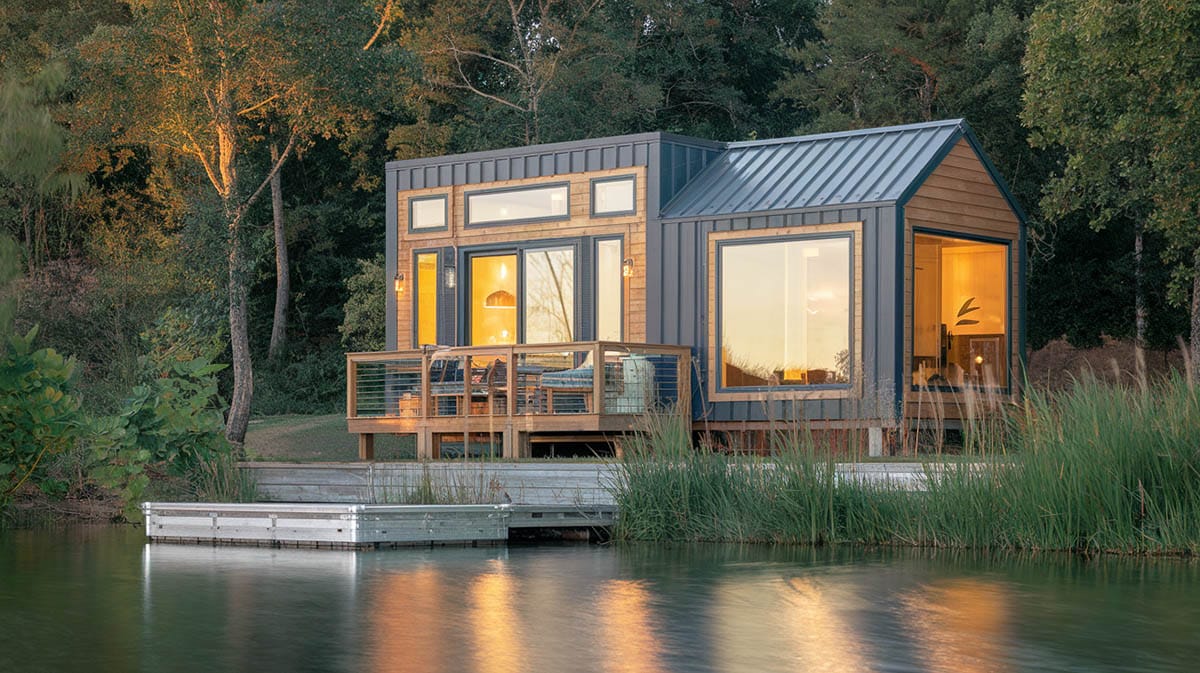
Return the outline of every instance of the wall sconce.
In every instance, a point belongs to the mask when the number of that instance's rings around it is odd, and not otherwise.
[[[443,283],[446,288],[454,289],[457,284],[457,272],[455,266],[446,266],[443,270]]]
[[[631,257],[627,257],[622,262],[622,276],[625,278],[632,278],[634,271],[634,259]]]
[[[404,272],[397,272],[394,278],[394,292],[401,295],[404,291],[405,282],[406,278]]]

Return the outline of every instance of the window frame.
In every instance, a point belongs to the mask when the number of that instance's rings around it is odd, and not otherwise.
[[[939,385],[935,386],[921,386],[912,384],[912,369],[915,358],[916,332],[916,260],[914,252],[908,270],[911,295],[907,318],[908,346],[904,354],[906,367],[903,374],[909,383],[909,392],[926,391],[940,393],[960,393],[968,389],[1005,395],[1009,395],[1013,392],[1014,368],[1017,364],[1013,356],[1013,319],[1014,315],[1012,257],[1017,241],[1010,239],[984,236],[934,228],[913,226],[907,242],[909,251],[915,251],[915,238],[919,235],[939,237],[971,242],[998,245],[1004,248],[1005,303],[1006,307],[1004,320],[1005,332],[1005,356],[1006,368],[1005,385],[999,387]]]
[[[624,235],[606,235],[594,237],[591,242],[592,252],[591,267],[593,316],[591,322],[592,336],[599,340],[599,304],[600,290],[599,247],[602,242],[617,241],[619,248],[619,259],[623,265],[625,258],[625,246]],[[619,341],[624,343],[626,332],[626,301],[625,278],[622,273],[618,276],[619,284]]]
[[[413,249],[411,255],[411,297],[410,337],[413,349],[422,347],[419,341],[420,291],[419,256],[433,254],[435,258],[435,277],[434,300],[435,306],[434,317],[435,345],[439,344],[441,339],[440,326],[442,311],[440,292],[442,288],[442,260],[443,254],[441,248],[426,248],[422,249]]]
[[[509,187],[482,189],[464,192],[464,228],[476,228],[490,226],[506,226],[519,224],[562,221],[571,219],[571,198],[570,181],[557,181]],[[565,213],[561,215],[481,221],[482,222],[471,222],[471,197],[514,192],[525,192],[559,188],[565,188]]]
[[[443,232],[449,230],[449,201],[448,194],[439,194],[412,196],[408,197],[407,206],[408,233],[413,234],[421,234],[433,232]],[[443,207],[443,222],[441,226],[419,227],[414,227],[414,213],[413,204],[417,202],[428,201],[434,201],[441,200]]]
[[[844,399],[862,396],[864,373],[862,364],[857,360],[863,352],[862,328],[863,324],[862,289],[862,222],[842,222],[832,224],[783,227],[751,230],[709,232],[708,239],[709,285],[708,290],[708,337],[707,350],[709,399],[714,402],[743,401],[762,401],[764,393],[770,392],[779,400],[828,399]],[[720,329],[722,314],[720,297],[722,276],[720,250],[729,245],[832,239],[847,239],[849,243],[849,343],[848,382],[827,384],[724,387],[720,352]]]
[[[591,218],[603,218],[633,215],[637,214],[637,173],[592,178],[589,183],[589,214]],[[630,181],[632,189],[632,201],[631,208],[627,210],[601,212],[596,210],[596,188],[598,184]]]
[[[575,237],[566,237],[503,242],[458,248],[457,262],[460,272],[455,291],[456,309],[455,319],[458,344],[471,345],[471,323],[472,317],[470,291],[473,280],[470,273],[470,261],[472,257],[481,256],[516,255],[517,270],[517,345],[526,344],[525,323],[525,277],[524,266],[526,252],[544,249],[571,249],[574,256],[575,273],[572,299],[574,303],[573,332],[578,336],[587,324],[580,308],[584,298],[583,294],[582,255],[587,238]],[[576,342],[580,342],[580,338],[576,336]]]

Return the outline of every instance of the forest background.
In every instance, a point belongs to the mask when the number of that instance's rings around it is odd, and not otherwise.
[[[730,141],[965,117],[1030,217],[1029,344],[1035,350],[1058,338],[1082,348],[1119,338],[1158,351],[1200,345],[1200,5],[1161,0],[343,0],[320,3],[300,0],[7,0],[0,9],[0,333],[5,347],[0,377],[0,502],[31,486],[59,494],[94,483],[137,497],[156,465],[182,476],[242,443],[250,415],[334,412],[344,403],[344,351],[383,348],[384,162],[391,160],[646,131],[664,131]]]

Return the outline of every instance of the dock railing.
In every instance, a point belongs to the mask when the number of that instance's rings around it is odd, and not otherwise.
[[[575,430],[604,432],[633,428],[637,415],[668,410],[690,415],[691,356],[689,347],[617,342],[598,341],[554,344],[447,347],[431,347],[402,351],[347,354],[347,415],[351,432],[473,432],[497,427],[514,428],[527,432]]]

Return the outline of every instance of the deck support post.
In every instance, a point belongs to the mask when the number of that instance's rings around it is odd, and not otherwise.
[[[374,443],[375,435],[372,433],[360,433],[358,436],[358,459],[361,461],[374,461]]]
[[[432,460],[435,456],[433,434],[428,428],[423,428],[418,431],[417,435],[416,452],[418,460]]]
[[[883,427],[875,425],[868,428],[868,455],[871,457],[883,457]]]

